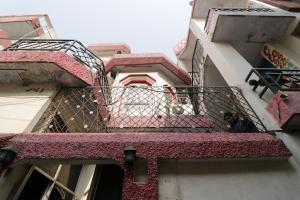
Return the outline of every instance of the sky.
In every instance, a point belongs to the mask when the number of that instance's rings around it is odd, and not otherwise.
[[[76,39],[84,43],[85,45],[93,43],[105,43],[126,42],[131,48],[133,53],[148,53],[159,52],[164,53],[174,61],[176,59],[173,49],[178,42],[187,36],[188,26],[192,8],[189,4],[189,0],[0,0],[1,4],[0,9],[0,15],[38,14],[48,14],[60,39]]]

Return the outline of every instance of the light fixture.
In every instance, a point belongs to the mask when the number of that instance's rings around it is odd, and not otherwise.
[[[288,99],[288,94],[282,93],[281,95],[280,93],[280,97],[283,101],[287,101]]]
[[[12,146],[8,146],[0,149],[0,164],[5,167],[9,166],[15,158],[16,156],[16,151],[15,147],[11,145]]]
[[[134,147],[133,146],[129,146],[125,148],[124,151],[124,161],[126,165],[132,165],[133,163],[136,159],[136,151]]]

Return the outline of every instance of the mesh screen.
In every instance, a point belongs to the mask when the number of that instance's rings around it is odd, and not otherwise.
[[[48,108],[38,122],[34,129],[34,132],[134,132],[222,132],[226,131],[235,132],[266,132],[265,128],[253,110],[242,95],[238,88],[232,87],[211,87],[207,88],[199,87],[178,87],[174,88],[156,87],[139,87],[109,87],[65,88],[61,89]],[[231,117],[232,121],[224,120],[224,116]],[[102,96],[109,91],[110,96],[105,98]],[[106,93],[102,93],[105,89]]]

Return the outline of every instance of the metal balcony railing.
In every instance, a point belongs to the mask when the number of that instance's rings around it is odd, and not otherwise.
[[[101,86],[108,86],[108,84],[105,72],[103,61],[90,51],[80,42],[76,40],[65,40],[45,39],[21,39],[16,42],[9,47],[2,51],[61,51],[71,56],[92,70],[94,69],[98,71]]]
[[[100,133],[111,132],[208,132],[266,132],[265,127],[245,99],[238,88],[234,87],[211,87],[207,88],[199,87],[178,87],[174,88],[166,87],[132,87],[115,87],[107,88],[110,92],[111,96],[111,100],[109,104],[104,103],[101,91],[104,89],[99,87],[75,88],[65,88],[60,91],[38,122],[33,131],[36,132],[98,132]]]
[[[197,39],[194,49],[192,60],[192,72],[189,72],[190,75],[192,80],[192,85],[195,86],[201,86],[201,73],[200,66],[204,64],[205,63],[201,63],[204,62],[203,52],[204,50],[201,44],[200,43],[199,39]]]
[[[263,87],[259,95],[260,99],[264,95],[267,90],[269,89],[274,93],[275,93],[280,90],[281,91],[300,91],[300,70],[276,69],[278,68],[255,68],[251,69],[245,80],[247,83],[253,73],[258,77],[258,80],[254,79],[250,79],[249,84],[253,86],[253,91],[255,91],[259,86]]]

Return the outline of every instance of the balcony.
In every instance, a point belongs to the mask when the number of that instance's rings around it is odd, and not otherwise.
[[[85,88],[64,88],[59,92],[34,128],[33,132],[99,132],[101,133],[114,132],[194,132],[198,133],[205,132],[266,132],[266,129],[253,110],[249,105],[237,87],[211,87],[207,88],[193,87],[178,87],[174,88],[166,87],[112,87],[108,88],[94,87],[87,87]],[[110,96],[104,98],[110,100],[105,102],[102,97],[102,90],[109,91]],[[228,120],[225,115],[233,118]]]
[[[286,131],[296,131],[300,130],[299,120],[300,118],[300,92],[300,70],[294,69],[288,69],[266,68],[253,68],[247,76],[245,81],[250,83],[249,85],[253,86],[253,91],[256,91],[259,87],[259,97],[262,98],[267,91],[270,91],[267,99],[268,103],[266,108],[273,117],[278,123],[281,128]],[[254,76],[256,78],[249,79]]]
[[[74,40],[48,40],[26,39],[22,39],[13,44],[9,47],[0,52],[0,69],[3,70],[7,69],[7,74],[0,80],[5,80],[5,83],[15,83],[19,76],[21,79],[21,84],[53,82],[62,84],[63,86],[76,87],[84,85],[91,85],[98,84],[96,85],[106,86],[108,85],[104,67],[102,60],[101,60],[86,48],[81,42]],[[99,78],[99,83],[94,83],[98,76]]]
[[[288,14],[276,11],[266,8],[211,8],[208,14],[205,25],[205,30],[212,42],[234,42],[238,41],[258,43],[262,43],[276,40],[286,32],[288,28],[294,17]]]

